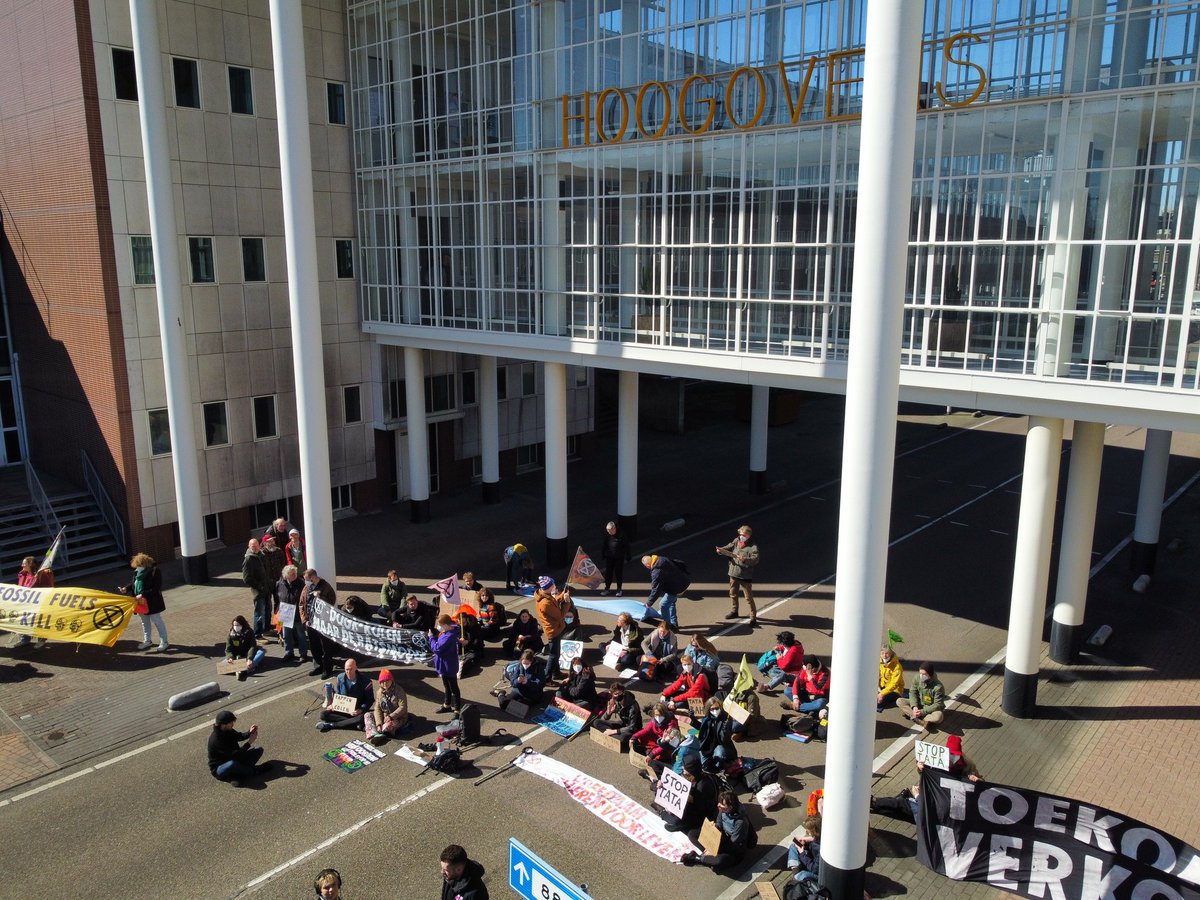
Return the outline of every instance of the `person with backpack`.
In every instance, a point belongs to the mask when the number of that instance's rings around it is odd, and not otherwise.
[[[731,608],[725,619],[738,619],[740,594],[744,594],[750,613],[749,626],[753,629],[757,624],[757,614],[753,590],[754,571],[759,562],[760,556],[758,546],[751,542],[752,530],[749,525],[741,525],[738,529],[736,538],[728,544],[714,548],[717,554],[728,558],[729,595],[731,603]]]
[[[767,683],[756,686],[759,693],[768,693],[782,684],[791,686],[801,674],[804,666],[805,652],[803,644],[797,640],[791,631],[780,631],[776,637],[777,645],[774,649],[774,660],[764,673],[768,678]]]
[[[645,555],[641,560],[644,567],[650,571],[650,590],[645,603],[646,608],[641,621],[649,621],[655,618],[661,618],[670,624],[672,629],[678,630],[678,622],[676,610],[678,595],[690,587],[690,578],[684,565],[678,560],[674,560],[662,555]],[[656,613],[653,605],[661,599],[661,610]]]
[[[680,861],[685,866],[701,865],[715,869],[723,869],[738,864],[752,848],[758,845],[757,832],[749,821],[735,792],[724,790],[718,795],[716,807],[717,813],[715,823],[721,834],[720,848],[716,855],[702,855],[692,852],[684,853]]]

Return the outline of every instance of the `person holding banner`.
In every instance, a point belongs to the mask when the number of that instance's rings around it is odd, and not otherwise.
[[[17,584],[22,587],[51,588],[55,586],[53,572],[49,567],[35,570],[36,561],[34,557],[28,556],[22,560],[20,571],[17,578]],[[29,646],[32,641],[30,635],[20,635],[13,648]],[[46,638],[38,638],[39,647],[47,643]]]
[[[336,606],[336,591],[313,569],[309,569],[304,572],[305,585],[300,594],[299,609],[302,623],[305,627],[314,665],[310,672],[312,676],[320,675],[327,678],[332,676],[333,672],[335,644],[324,636],[311,625],[314,613],[314,604],[321,602]]]
[[[296,650],[300,651],[298,660],[302,663],[310,660],[306,628],[297,620],[301,594],[304,587],[304,581],[300,578],[297,567],[293,565],[286,565],[276,585],[275,595],[276,605],[279,611],[284,653],[283,661],[290,664],[296,661]]]
[[[421,602],[416,594],[409,594],[404,605],[397,610],[391,617],[391,627],[427,632],[434,628],[437,614],[437,610],[429,604]]]
[[[604,586],[600,596],[607,596],[612,585],[616,584],[615,596],[621,597],[623,592],[623,572],[625,563],[631,558],[629,543],[614,521],[609,521],[606,526],[603,540],[601,557],[604,564]]]
[[[138,602],[135,612],[140,618],[143,631],[143,641],[138,646],[139,650],[155,649],[159,652],[166,652],[169,648],[167,632],[161,616],[165,609],[165,600],[162,590],[162,578],[154,559],[145,553],[138,553],[131,558],[130,565],[135,571],[131,581],[118,589],[123,593],[133,595]],[[152,641],[151,625],[157,630],[160,639],[156,649]]]
[[[244,617],[239,615],[232,620],[225,644],[225,650],[226,662],[231,662],[237,659],[247,659],[249,663],[247,668],[237,673],[238,680],[243,681],[257,670],[265,656],[265,650],[260,647],[252,633],[249,625]]]

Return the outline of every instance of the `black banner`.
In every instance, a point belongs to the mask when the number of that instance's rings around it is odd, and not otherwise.
[[[917,824],[919,861],[953,880],[978,881],[1025,896],[1063,900],[1189,900],[1200,897],[1200,854],[1177,838],[1115,812],[1075,800],[997,784],[965,781],[927,766],[922,771]]]
[[[318,601],[311,603],[312,615],[309,623],[318,632],[347,649],[372,657],[403,663],[430,663],[433,659],[427,635],[421,631],[406,629],[397,629],[368,622],[349,615],[327,603]]]

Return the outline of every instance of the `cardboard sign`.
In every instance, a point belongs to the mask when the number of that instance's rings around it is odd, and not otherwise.
[[[521,719],[523,719],[530,713],[530,706],[522,701],[515,699],[511,699],[507,704],[505,710],[509,714]]]
[[[728,715],[735,721],[740,724],[744,725],[750,717],[750,712],[740,705],[734,702],[727,696],[723,703],[723,708]]]
[[[914,753],[916,762],[945,771],[949,771],[950,761],[950,754],[947,746],[917,740],[914,747]]]
[[[753,886],[757,889],[759,900],[781,900],[779,893],[771,882],[755,882]]]
[[[278,614],[278,622],[281,627],[288,628],[293,628],[294,626],[297,609],[296,604],[286,603],[280,603]]]
[[[331,701],[330,710],[336,712],[352,715],[356,714],[357,701],[352,696],[338,694],[334,694]]]
[[[692,717],[698,719],[703,719],[707,710],[707,701],[697,698],[688,698],[688,706],[689,712]]]
[[[454,617],[462,606],[467,606],[474,610],[479,610],[478,591],[464,590],[458,590],[452,600],[439,593],[439,615],[444,614]]]
[[[699,837],[699,842],[704,851],[705,855],[715,856],[719,853],[722,833],[714,821],[706,819],[702,827]]]
[[[693,784],[674,772],[671,768],[665,767],[661,774],[655,796],[654,803],[667,812],[671,813],[677,817],[682,817]]]
[[[592,740],[598,744],[608,749],[618,753],[623,752],[622,743],[618,737],[607,735],[597,729],[593,728],[589,732]]]
[[[230,660],[219,660],[216,665],[217,674],[233,674],[245,671],[249,668],[250,662],[248,658],[241,658]]]
[[[631,744],[628,751],[627,756],[628,761],[632,767],[640,769],[645,768],[647,758],[636,747]]]
[[[576,640],[563,640],[560,645],[559,667],[564,670],[569,672],[572,662],[575,657],[582,657],[584,642]]]

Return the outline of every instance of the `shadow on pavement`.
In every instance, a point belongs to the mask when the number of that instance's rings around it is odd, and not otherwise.
[[[260,778],[261,784],[253,783],[248,786],[263,787],[269,782],[285,778],[297,778],[305,776],[311,769],[310,764],[298,763],[277,759],[272,759],[273,766],[272,770],[263,774]]]
[[[1037,719],[1058,720],[1100,721],[1175,720],[1200,720],[1200,707],[1192,705],[1178,705],[1150,706],[1140,703],[1134,706],[1107,707],[1087,706],[1039,706],[1036,715]]]
[[[26,662],[18,662],[12,665],[0,664],[0,683],[18,683],[33,679],[53,678],[55,673],[39,671],[33,664]]]

